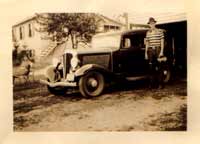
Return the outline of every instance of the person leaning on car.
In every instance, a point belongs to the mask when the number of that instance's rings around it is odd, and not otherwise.
[[[159,73],[158,75],[158,58],[163,57],[164,47],[164,34],[163,30],[156,28],[156,20],[152,17],[150,17],[148,23],[148,24],[150,27],[146,34],[146,38],[145,55],[145,59],[148,60],[149,66],[149,70],[150,82],[149,87],[152,88],[158,87],[161,88],[164,86],[162,80],[161,81],[162,77],[161,78]]]

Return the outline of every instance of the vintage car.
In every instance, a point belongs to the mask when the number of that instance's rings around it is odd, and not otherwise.
[[[46,76],[47,80],[41,80],[42,83],[47,85],[50,92],[54,94],[63,93],[67,91],[71,88],[78,88],[81,94],[85,97],[94,97],[98,96],[104,91],[105,85],[117,79],[136,80],[146,78],[148,73],[148,64],[144,57],[145,51],[145,38],[147,29],[143,30],[134,30],[123,32],[120,31],[116,32],[111,32],[99,34],[95,35],[92,40],[91,48],[79,49],[67,49],[60,60],[54,60],[54,66],[48,68]],[[169,81],[171,73],[169,67],[165,67],[167,68],[163,71],[165,74],[165,82]],[[165,54],[168,55],[168,51],[171,47],[165,44]],[[170,63],[170,60],[167,61]]]

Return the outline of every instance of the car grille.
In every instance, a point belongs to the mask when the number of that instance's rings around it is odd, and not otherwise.
[[[70,67],[70,63],[72,56],[72,54],[67,53],[63,55],[63,76],[65,79],[68,72],[69,74]]]

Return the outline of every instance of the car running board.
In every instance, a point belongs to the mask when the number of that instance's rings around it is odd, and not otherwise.
[[[148,78],[148,76],[138,76],[136,77],[126,77],[125,79],[129,81],[134,81]]]
[[[74,82],[58,82],[52,83],[45,80],[39,80],[40,83],[43,84],[47,85],[51,87],[56,87],[60,86],[67,87],[75,87],[78,85]]]

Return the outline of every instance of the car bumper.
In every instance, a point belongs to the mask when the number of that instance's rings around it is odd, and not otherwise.
[[[76,87],[77,85],[77,83],[75,82],[60,82],[52,83],[45,80],[40,80],[40,83],[47,85],[51,87],[56,87],[60,86],[65,87]]]

